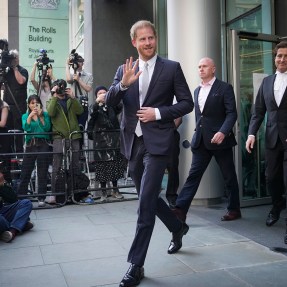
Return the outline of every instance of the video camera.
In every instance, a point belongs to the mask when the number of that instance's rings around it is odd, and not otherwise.
[[[61,95],[65,94],[65,91],[67,87],[67,84],[65,80],[61,79],[54,81],[52,85],[52,88],[56,86],[58,86],[58,87],[56,91],[57,94]]]
[[[38,58],[35,60],[38,62],[37,66],[39,70],[42,70],[43,68],[43,66],[48,66],[50,62],[51,63],[55,61],[54,60],[49,58],[47,55],[47,50],[43,49],[41,49],[39,50],[40,54]],[[46,67],[47,69],[49,68],[47,67]]]
[[[70,54],[69,57],[69,64],[74,70],[75,71],[77,70],[79,66],[79,62],[84,62],[84,60],[77,52],[76,54],[76,49],[73,49]]]
[[[9,68],[13,68],[14,64],[14,62],[13,60],[17,58],[12,54],[10,52],[8,49],[8,41],[5,39],[0,39],[0,48],[2,51],[0,55],[0,76],[2,76],[7,72]]]

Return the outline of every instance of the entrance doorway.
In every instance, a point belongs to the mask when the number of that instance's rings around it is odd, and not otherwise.
[[[265,183],[265,124],[264,121],[256,136],[256,144],[251,155],[245,150],[245,144],[248,134],[248,128],[251,115],[251,109],[256,97],[258,90],[263,78],[274,73],[275,69],[274,62],[273,49],[280,40],[278,36],[230,30],[229,40],[230,38],[230,53],[229,58],[231,63],[231,67],[229,73],[229,77],[233,82],[237,102],[238,118],[237,124],[235,128],[238,144],[235,150],[235,163],[237,168],[240,190],[241,206],[247,206],[271,203],[271,199]]]

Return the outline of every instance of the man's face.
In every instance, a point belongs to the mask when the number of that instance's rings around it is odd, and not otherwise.
[[[16,57],[12,60],[12,66],[16,66],[19,65],[19,57],[18,56]]]
[[[286,72],[287,70],[287,48],[279,48],[275,57],[275,65],[278,71],[282,73]]]
[[[156,38],[152,29],[153,28],[148,27],[144,27],[144,28],[137,29],[136,34],[136,38],[132,40],[132,44],[137,50],[140,57],[143,61],[147,61],[153,57],[156,53],[157,45]]]
[[[81,71],[83,68],[84,62],[80,61],[78,61],[78,68],[76,69]]]
[[[215,71],[215,67],[213,63],[210,59],[204,58],[199,61],[198,68],[199,75],[203,82],[207,82],[211,80],[214,76]]]

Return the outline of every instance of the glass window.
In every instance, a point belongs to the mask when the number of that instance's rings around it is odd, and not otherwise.
[[[255,9],[252,14],[248,14],[244,16],[236,21],[232,23],[230,23],[228,27],[231,29],[243,31],[247,31],[252,32],[262,33],[262,10],[260,5],[258,8],[259,9]]]
[[[262,4],[262,0],[226,0],[226,21],[229,21],[238,17],[248,12],[249,11],[254,9]]]

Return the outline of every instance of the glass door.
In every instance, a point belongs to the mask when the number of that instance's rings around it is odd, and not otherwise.
[[[238,120],[235,129],[238,144],[235,150],[235,162],[237,169],[240,189],[241,205],[246,206],[270,203],[271,201],[265,182],[265,135],[264,122],[256,136],[256,145],[250,155],[246,150],[245,144],[248,134],[248,128],[251,115],[251,109],[256,97],[258,90],[263,78],[274,73],[275,69],[274,63],[273,48],[280,39],[275,36],[256,33],[243,32],[234,30],[230,30],[229,39],[230,46],[229,51],[230,51],[229,60],[231,64],[228,68],[229,78],[232,82],[235,92],[237,102]]]

